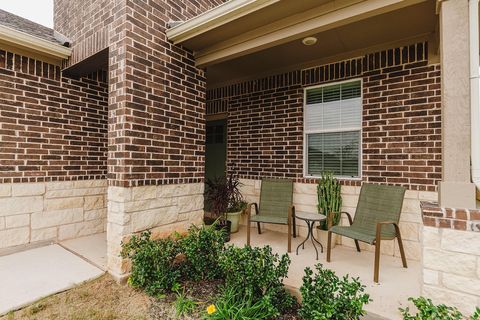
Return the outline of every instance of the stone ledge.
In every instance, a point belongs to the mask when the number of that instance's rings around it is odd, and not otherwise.
[[[441,208],[437,202],[421,201],[420,205],[422,213],[422,217],[424,225],[434,227],[460,230],[467,231],[480,232],[480,209],[448,208]]]

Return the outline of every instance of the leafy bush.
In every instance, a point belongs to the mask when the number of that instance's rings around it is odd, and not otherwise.
[[[226,288],[225,290],[218,299],[214,306],[213,310],[210,310],[211,314],[206,315],[204,319],[215,320],[223,320],[227,319],[232,320],[267,320],[279,315],[277,309],[272,305],[268,296],[264,296],[257,300],[252,300],[252,297],[248,297],[240,293],[234,288]]]
[[[365,286],[361,284],[357,278],[349,279],[348,275],[341,279],[331,270],[323,268],[322,264],[317,264],[315,275],[311,269],[307,267],[303,279],[303,284],[300,290],[302,297],[302,305],[299,311],[299,315],[306,320],[349,320],[358,319],[365,314],[363,308],[369,301],[369,295],[364,292]]]
[[[233,289],[239,296],[244,297],[254,302],[260,301],[264,297],[269,300],[272,305],[278,312],[282,312],[292,307],[295,303],[295,299],[287,293],[283,285],[283,280],[287,275],[290,263],[290,259],[286,253],[280,258],[278,254],[273,254],[271,247],[255,248],[248,246],[241,248],[231,246],[226,248],[219,261],[219,265],[223,272],[225,280],[225,284],[228,289]]]
[[[180,252],[180,248],[177,241],[171,238],[155,240],[150,239],[150,232],[145,232],[138,236],[133,236],[128,243],[122,243],[122,250],[121,254],[123,258],[130,258],[132,262],[132,271],[129,280],[129,284],[137,288],[143,288],[149,295],[155,295],[170,290],[177,282],[180,277],[180,269],[176,263],[176,257]]]
[[[216,229],[215,225],[199,227],[195,226],[190,227],[188,233],[184,238],[180,240],[182,253],[186,256],[184,273],[186,278],[196,281],[203,280],[211,280],[221,276],[221,271],[218,266],[218,261],[224,246],[224,237],[222,231]]]
[[[438,319],[445,320],[460,320],[465,318],[460,311],[456,308],[447,306],[443,304],[434,305],[431,300],[424,297],[414,298],[410,297],[409,301],[413,302],[418,311],[415,315],[411,315],[407,306],[405,309],[400,308],[404,320],[434,320]],[[480,320],[480,308],[477,307],[475,313],[471,316],[471,320]]]

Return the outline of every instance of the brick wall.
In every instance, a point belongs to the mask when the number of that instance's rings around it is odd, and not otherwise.
[[[111,47],[110,58],[111,89],[110,108],[110,146],[109,179],[114,186],[134,186],[202,182],[204,173],[205,103],[205,80],[203,71],[196,68],[192,53],[168,42],[165,33],[167,21],[176,20],[185,20],[223,2],[221,1],[180,2],[174,1],[149,2],[145,1],[127,1],[125,31]]]
[[[211,105],[222,101],[228,105],[228,168],[237,170],[243,179],[259,179],[264,176],[288,177],[300,182],[315,182],[315,179],[303,179],[303,95],[305,87],[360,77],[363,81],[362,181],[405,185],[412,190],[435,191],[437,182],[441,179],[441,112],[440,65],[428,63],[428,43],[419,43],[414,45],[377,52],[362,57],[330,64],[208,90],[207,101]],[[343,180],[345,185],[359,185],[361,181]]]
[[[0,183],[8,183],[98,179],[106,178],[107,144],[107,94],[106,75],[101,73],[77,80],[63,77],[60,72],[60,67],[22,56],[0,50]]]

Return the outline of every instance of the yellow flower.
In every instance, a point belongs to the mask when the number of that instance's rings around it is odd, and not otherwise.
[[[212,304],[207,307],[207,312],[209,315],[214,313],[216,312],[216,308],[214,304]]]

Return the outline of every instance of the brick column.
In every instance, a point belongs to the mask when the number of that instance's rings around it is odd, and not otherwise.
[[[468,0],[449,0],[441,2],[440,21],[440,47],[442,70],[442,100],[443,104],[442,117],[442,175],[443,175],[439,190],[440,205],[446,207],[454,207],[475,208],[475,186],[471,183],[470,176],[470,96],[469,69],[469,23]]]

